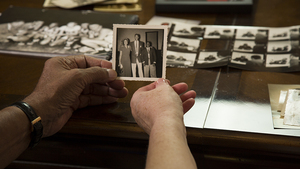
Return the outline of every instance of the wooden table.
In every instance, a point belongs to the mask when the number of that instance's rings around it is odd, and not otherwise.
[[[18,159],[7,168],[75,168],[75,166],[113,168],[144,168],[147,150],[148,137],[142,129],[138,127],[131,115],[129,104],[132,94],[140,87],[150,83],[148,82],[136,82],[126,81],[126,86],[130,91],[128,96],[113,104],[90,107],[76,111],[70,120],[60,132],[51,137],[43,139],[39,145],[33,149],[25,151]],[[201,128],[187,128],[187,136],[190,147],[199,168],[276,168],[298,167],[300,163],[300,137],[286,136],[278,134],[264,134],[259,132],[243,131],[231,129],[222,129],[223,125],[205,126]],[[215,103],[220,102],[243,103],[250,103],[254,107],[264,104],[269,104],[267,85],[269,83],[300,84],[300,73],[286,73],[254,72],[222,67],[223,68],[199,69],[189,69],[167,68],[167,77],[173,84],[183,81],[187,83],[189,87],[197,92],[196,105],[204,105],[199,111],[213,114],[216,109]],[[182,14],[174,13],[155,13],[155,0],[144,0],[143,5],[143,11],[131,13],[140,15],[140,24],[144,24],[154,15],[200,20],[202,25],[236,25],[278,27],[299,25],[300,11],[300,1],[294,0],[263,0],[255,1],[252,14],[219,14],[214,11],[207,13]],[[3,54],[0,54],[1,65],[0,70],[0,109],[23,98],[33,90],[39,78],[46,59]],[[43,0],[1,0],[0,5],[0,12],[4,11],[9,5],[42,8]],[[92,6],[87,6],[76,9],[92,9]],[[211,121],[209,115],[207,120]],[[214,92],[217,87],[218,92]]]

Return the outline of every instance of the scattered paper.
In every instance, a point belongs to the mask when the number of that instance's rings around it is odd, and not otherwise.
[[[141,4],[137,3],[133,4],[120,4],[104,5],[98,5],[94,7],[95,12],[96,11],[111,12],[132,12],[141,11],[142,9],[142,8]]]
[[[68,9],[78,7],[87,5],[94,4],[102,2],[104,2],[107,0],[75,0],[77,1],[71,0],[45,0],[44,5],[42,6],[47,7],[53,7],[57,6],[59,7]]]
[[[275,129],[300,129],[300,95],[299,97],[300,92],[299,87],[300,89],[300,85],[290,85],[272,84],[268,84],[269,92],[271,107],[273,121],[273,125]]]
[[[284,113],[284,123],[285,125],[300,126],[300,90],[294,89],[290,89],[289,91],[288,89],[288,94],[286,98],[286,102]]]

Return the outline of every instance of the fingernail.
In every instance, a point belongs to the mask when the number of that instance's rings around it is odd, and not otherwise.
[[[169,85],[169,84],[166,79],[162,78],[158,79],[156,82],[156,86],[163,84],[165,84]]]
[[[110,69],[106,69],[108,73],[110,81],[111,80],[112,80],[116,79],[117,75],[117,74],[114,70]]]

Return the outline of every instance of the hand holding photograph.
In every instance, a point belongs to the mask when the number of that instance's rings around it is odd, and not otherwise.
[[[119,79],[125,80],[148,81],[155,81],[159,78],[166,78],[166,68],[167,42],[168,26],[163,25],[159,26],[149,25],[129,25],[113,24],[113,46],[112,57],[113,69],[117,71]]]

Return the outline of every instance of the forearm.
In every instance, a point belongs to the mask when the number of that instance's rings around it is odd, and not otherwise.
[[[161,122],[156,122],[151,131],[150,136],[148,153],[147,160],[146,168],[187,168],[197,168],[193,157],[188,146],[186,136],[186,130],[182,120],[173,121],[171,120],[165,120]]]
[[[29,145],[31,139],[30,137],[31,129],[31,125],[27,117],[23,111],[16,107],[12,106],[10,106],[0,111],[0,135],[1,133],[0,142],[0,168],[3,168],[9,164],[15,159],[24,151],[26,150]]]

